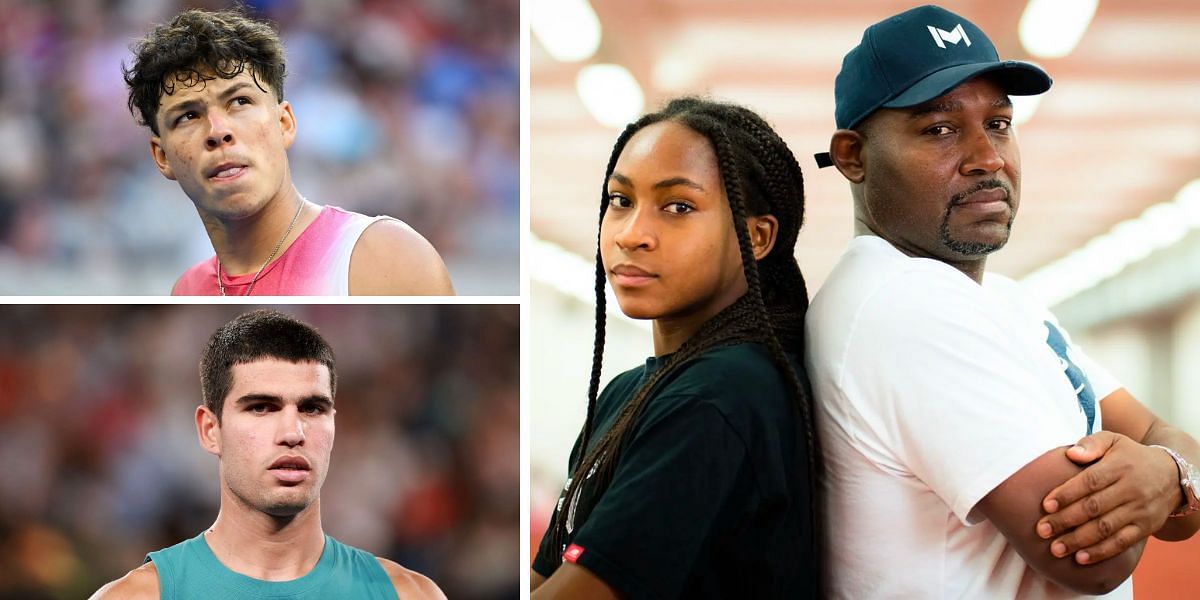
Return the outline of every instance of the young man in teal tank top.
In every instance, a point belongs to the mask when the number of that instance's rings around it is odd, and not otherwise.
[[[431,580],[392,561],[337,542],[322,531],[319,494],[327,472],[334,439],[336,375],[332,351],[321,336],[309,326],[281,313],[262,310],[244,314],[216,330],[204,351],[200,365],[204,404],[194,414],[201,448],[218,457],[221,496],[219,513],[213,526],[196,537],[148,555],[144,564],[97,591],[92,600],[131,599],[271,598],[308,599],[445,599],[443,593]]]

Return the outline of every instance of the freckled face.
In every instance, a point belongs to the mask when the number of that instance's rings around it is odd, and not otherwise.
[[[231,79],[216,78],[206,81],[177,83],[173,93],[162,97],[156,118],[160,134],[151,138],[151,149],[156,165],[165,177],[177,181],[202,214],[225,220],[235,220],[255,214],[289,182],[289,172],[286,151],[294,141],[296,124],[290,103],[276,101],[273,93],[262,91],[248,70]]]
[[[232,385],[223,407],[222,422],[218,428],[216,453],[219,457],[222,483],[243,504],[259,511],[276,516],[291,516],[305,509],[318,499],[328,468],[335,432],[329,371],[323,364],[308,361],[296,363],[275,359],[264,359],[232,366]]]
[[[623,313],[639,319],[666,319],[701,324],[740,297],[747,289],[731,213],[712,146],[704,136],[680,123],[666,121],[647,126],[631,137],[621,152],[607,186],[608,205],[601,224],[600,239],[602,262]]]

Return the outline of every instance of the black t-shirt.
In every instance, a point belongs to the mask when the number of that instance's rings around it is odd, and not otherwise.
[[[805,598],[817,595],[819,575],[812,551],[809,517],[812,499],[807,485],[808,461],[789,385],[763,345],[741,344],[712,350],[678,368],[657,386],[625,443],[609,488],[597,499],[582,493],[575,512],[575,526],[567,542],[578,555],[576,561],[628,598]],[[599,395],[591,444],[599,440],[643,382],[667,357],[660,357],[616,377]],[[548,578],[556,568],[564,547],[551,548],[550,533],[545,534],[532,568]],[[581,454],[578,439],[569,463],[572,472]]]

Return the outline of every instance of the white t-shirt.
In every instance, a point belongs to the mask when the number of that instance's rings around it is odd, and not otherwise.
[[[818,423],[826,464],[831,588],[836,596],[848,598],[1055,598],[1076,596],[1033,571],[992,524],[972,509],[987,493],[1047,450],[1072,444],[1089,433],[1089,417],[1076,390],[1089,385],[1094,395],[1092,431],[1101,430],[1099,401],[1119,387],[1118,382],[1070,342],[1049,311],[1024,297],[1015,281],[988,273],[981,286],[956,269],[940,261],[908,257],[877,236],[854,238],[807,312],[808,366],[816,397]],[[1128,580],[1109,597],[1132,598],[1132,584]],[[1067,360],[1062,361],[1047,339],[1061,340]],[[1074,365],[1074,384],[1064,369]]]

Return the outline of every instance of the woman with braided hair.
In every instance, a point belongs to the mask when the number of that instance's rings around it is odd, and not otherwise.
[[[820,595],[822,533],[816,493],[821,460],[812,422],[811,397],[803,370],[804,317],[808,302],[805,283],[792,253],[803,217],[803,182],[800,167],[785,143],[759,116],[743,107],[684,97],[628,126],[615,143],[607,169],[601,205],[596,272],[596,334],[586,422],[570,458],[570,477],[532,567],[532,598],[802,598]],[[653,320],[654,356],[643,365],[619,375],[598,395],[604,341],[606,280],[612,287],[622,311],[630,317]]]

